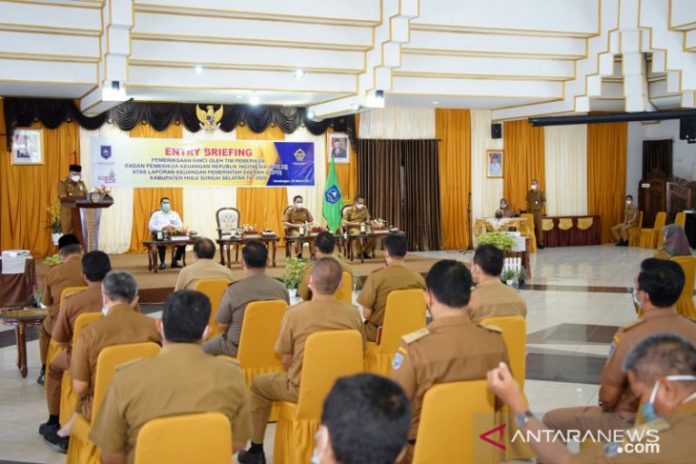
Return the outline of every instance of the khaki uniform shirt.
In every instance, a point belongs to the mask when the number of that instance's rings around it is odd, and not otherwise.
[[[78,287],[87,286],[82,277],[81,254],[72,254],[67,257],[64,262],[50,268],[45,278],[42,293],[42,303],[47,306],[49,315],[54,318],[57,317],[59,311],[61,294],[64,289],[70,287]]]
[[[309,279],[312,273],[314,267],[314,263],[311,263],[305,270],[302,280],[298,288],[297,295],[304,300],[310,300],[312,297],[312,292],[309,286]],[[349,264],[342,259],[336,255],[332,255],[331,258],[335,259],[340,265],[344,272],[350,273],[352,279],[353,274],[352,270]]]
[[[354,222],[361,223],[369,221],[372,218],[367,208],[358,209],[353,206],[345,210],[343,214],[343,222]],[[356,234],[360,233],[360,227],[352,226],[348,226],[347,229],[349,234]]]
[[[230,325],[225,336],[227,344],[238,346],[246,306],[252,301],[283,300],[289,304],[289,292],[283,283],[259,271],[231,284],[223,295],[217,315],[217,323]]]
[[[199,280],[204,279],[218,279],[220,278],[227,279],[230,283],[233,279],[233,272],[228,268],[218,263],[211,259],[197,259],[195,262],[183,268],[179,274],[175,286],[175,291],[186,289],[193,289],[194,284]]]
[[[509,206],[505,208],[501,208],[500,211],[502,212],[503,216],[508,218],[510,217],[514,217],[515,213],[513,209]]]
[[[368,321],[368,339],[373,340],[376,333],[376,329],[383,324],[384,320],[387,299],[389,294],[394,290],[413,289],[419,288],[425,290],[425,280],[421,275],[402,264],[397,263],[393,263],[386,267],[375,271],[368,276],[365,282],[362,290],[358,298],[358,303],[364,307],[371,309],[372,313]]]
[[[444,317],[434,321],[425,328],[405,336],[395,355],[392,365],[391,378],[401,385],[410,401],[412,408],[412,415],[409,439],[416,439],[423,398],[428,389],[437,384],[460,381],[485,379],[488,371],[498,366],[500,362],[508,362],[507,350],[499,329],[475,325],[464,312],[461,316]]]
[[[634,396],[629,386],[627,375],[622,368],[626,356],[635,345],[646,337],[652,334],[666,332],[680,335],[692,343],[696,344],[696,323],[677,314],[674,308],[649,310],[637,321],[618,330],[614,337],[608,358],[601,374],[600,381],[599,400],[605,411],[610,412],[626,412],[635,413],[639,404],[639,399]],[[607,397],[605,386],[619,387],[620,393],[617,399]]]
[[[284,215],[283,222],[295,224],[313,223],[313,218],[311,214],[308,209],[304,208],[297,208],[293,206],[286,211]]]
[[[469,315],[474,322],[480,322],[486,318],[492,317],[521,316],[525,317],[527,312],[526,302],[517,291],[506,285],[496,278],[479,283],[472,292],[470,302],[468,307]]]
[[[87,288],[83,291],[67,298],[59,313],[52,333],[52,337],[56,342],[66,344],[71,344],[73,336],[75,321],[80,314],[90,312],[100,312],[103,306],[103,302],[100,282],[90,283]]]
[[[356,308],[349,304],[338,300],[332,296],[320,295],[315,295],[312,300],[298,304],[289,308],[285,314],[281,326],[279,337],[275,346],[275,351],[282,355],[292,355],[292,361],[288,369],[288,381],[295,390],[299,389],[301,376],[305,342],[311,334],[322,331],[355,330],[359,332],[363,339],[363,350],[365,346],[365,337],[364,326]]]
[[[91,429],[90,438],[98,447],[107,452],[127,452],[129,464],[133,462],[138,432],[144,424],[151,420],[168,416],[209,412],[221,412],[230,420],[233,441],[237,443],[244,442],[250,438],[250,421],[246,388],[243,375],[237,363],[229,358],[211,356],[204,353],[198,344],[177,343],[165,346],[157,357],[138,360],[119,367],[112,381],[100,411]]]
[[[527,211],[534,213],[537,212],[541,213],[543,207],[546,200],[544,192],[537,190],[532,190],[530,189],[527,193],[526,197],[527,207]]]
[[[627,225],[636,225],[638,218],[638,209],[633,203],[625,206],[624,215],[624,223]]]
[[[80,412],[87,418],[91,418],[91,403],[93,398],[97,361],[99,354],[103,348],[115,345],[123,344],[149,342],[161,343],[160,334],[156,327],[153,319],[134,310],[127,304],[119,304],[110,308],[106,316],[90,324],[84,328],[73,350],[71,361],[70,372],[73,379],[89,383],[88,391],[85,395],[79,398],[76,411]]]
[[[85,198],[87,194],[87,189],[83,181],[81,180],[76,183],[71,181],[68,177],[58,180],[57,189],[57,194],[59,199],[72,198],[70,199],[81,198]],[[62,233],[65,234],[73,233],[74,229],[72,222],[72,209],[61,202],[60,217]]]
[[[582,447],[580,453],[572,456],[571,462],[575,464],[607,464],[611,463],[624,464],[644,463],[657,464],[689,464],[694,462],[696,453],[696,444],[694,440],[696,433],[696,400],[691,400],[679,406],[665,417],[637,427],[626,433],[626,437],[630,433],[637,437],[642,435],[642,439],[634,441],[633,449],[636,449],[635,444],[639,442],[648,445],[655,444],[659,445],[659,450],[642,450],[645,452],[621,453],[617,450],[619,446],[625,447],[626,442]],[[646,430],[657,431],[659,437],[653,438],[655,432],[647,435]]]

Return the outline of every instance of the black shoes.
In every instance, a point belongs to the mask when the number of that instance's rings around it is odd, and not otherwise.
[[[166,269],[166,265],[163,261],[159,266],[159,270],[164,270]]]
[[[545,245],[543,244],[538,244],[537,248],[540,249],[544,249],[545,247]]]
[[[628,241],[626,240],[620,240],[615,246],[623,247],[627,247],[628,245]]]
[[[251,452],[247,451],[240,451],[238,454],[238,460],[240,464],[266,464],[265,453],[261,452],[252,454]]]
[[[67,454],[69,443],[69,437],[60,437],[57,433],[60,428],[58,424],[45,423],[40,425],[39,429],[39,433],[47,444],[54,450],[60,453]]]
[[[41,367],[40,373],[37,379],[37,384],[44,386],[45,382],[45,365]]]
[[[178,268],[182,268],[183,266],[178,262],[180,261],[173,261],[170,267],[173,269]]]

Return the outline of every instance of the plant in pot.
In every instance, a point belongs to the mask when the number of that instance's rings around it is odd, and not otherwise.
[[[305,270],[310,263],[310,260],[295,257],[291,257],[286,262],[286,270],[282,277],[283,282],[290,293],[291,297],[295,297],[300,283],[301,283]]]
[[[62,234],[62,230],[61,226],[60,215],[61,208],[59,199],[51,202],[46,209],[49,214],[49,222],[47,227],[51,229],[52,244],[57,245],[59,239]]]
[[[486,232],[479,235],[478,240],[478,245],[486,244],[490,244],[498,248],[504,252],[508,251],[512,251],[514,244],[514,239],[506,233],[500,232]]]

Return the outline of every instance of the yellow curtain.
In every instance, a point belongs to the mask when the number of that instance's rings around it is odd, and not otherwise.
[[[504,196],[514,209],[526,209],[526,195],[532,179],[538,180],[540,190],[544,191],[545,179],[544,134],[543,127],[532,127],[527,120],[504,122],[504,158],[503,162],[504,178]]]
[[[601,219],[602,233],[602,242],[612,242],[611,227],[615,224],[621,222],[623,218],[623,201],[625,194],[626,160],[627,152],[627,123],[623,122],[615,123],[589,124],[587,132],[587,151],[588,213],[599,215]]]
[[[255,225],[258,231],[266,228],[273,229],[278,235],[283,235],[282,219],[284,209],[288,206],[287,189],[275,187],[258,187],[254,188],[240,187],[237,191],[237,207],[240,212],[242,223]],[[254,132],[245,125],[236,127],[236,139],[241,140],[284,140],[284,134],[280,128],[276,126],[269,127],[262,133],[258,134]]]
[[[130,250],[132,252],[146,252],[145,248],[141,241],[151,239],[148,224],[152,212],[158,209],[161,197],[169,197],[172,210],[178,212],[184,222],[186,223],[182,188],[135,188],[133,199],[133,221]],[[150,125],[138,124],[129,133],[130,137],[151,138],[182,138],[183,132],[181,125],[172,124],[161,132],[154,130]]]
[[[0,249],[29,249],[35,257],[43,257],[56,252],[51,242],[51,231],[48,227],[50,219],[46,210],[47,206],[57,198],[57,184],[60,178],[67,175],[69,165],[72,161],[72,153],[79,153],[79,125],[75,122],[65,122],[55,129],[46,129],[39,123],[32,124],[31,128],[43,130],[43,165],[13,166],[11,162],[11,154],[7,149],[7,135],[0,135]],[[5,127],[4,108],[0,98],[0,127],[3,133]]]
[[[469,247],[470,242],[470,226],[467,212],[468,204],[468,197],[471,187],[471,119],[469,110],[449,109],[437,109],[435,114],[436,130],[436,136],[439,141],[439,169],[441,212],[441,221],[443,248],[448,249],[461,249]]]

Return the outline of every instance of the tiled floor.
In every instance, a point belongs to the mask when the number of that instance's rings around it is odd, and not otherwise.
[[[528,368],[525,389],[533,411],[539,414],[560,406],[597,404],[598,375],[616,328],[635,319],[630,292],[640,261],[652,254],[649,249],[601,247],[550,248],[542,250],[532,257],[532,275],[529,288],[521,291],[528,303]],[[16,347],[6,345],[13,335],[4,328],[0,329],[0,360],[0,421],[3,425],[0,435],[0,460],[39,463],[63,463],[65,458],[47,447],[37,434],[38,425],[46,419],[45,392],[35,382],[38,369],[38,345],[36,341],[28,343],[29,375],[25,380],[20,377],[15,366]],[[421,254],[431,257],[471,261],[472,252],[437,252]],[[270,426],[267,433],[267,452],[271,452],[275,426]],[[159,312],[152,312],[153,317],[159,316]]]

